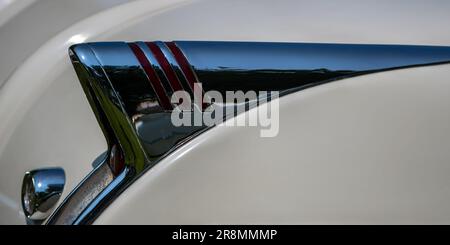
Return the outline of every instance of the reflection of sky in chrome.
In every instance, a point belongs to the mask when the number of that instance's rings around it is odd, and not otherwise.
[[[112,66],[114,67],[129,66],[139,67],[140,65],[137,59],[127,44],[123,42],[103,42],[99,43],[95,43],[89,45],[95,53],[96,57],[103,66]]]
[[[407,46],[385,45],[318,44],[274,43],[225,42],[196,42],[182,41],[176,43],[183,51],[192,65],[198,70],[209,69],[236,69],[249,70],[262,69],[285,70],[319,69],[340,70],[350,70],[357,71],[364,70],[383,69],[393,67],[448,61],[450,60],[450,47],[444,47]]]

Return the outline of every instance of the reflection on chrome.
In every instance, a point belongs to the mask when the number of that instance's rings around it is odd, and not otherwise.
[[[62,193],[65,183],[65,173],[63,169],[59,168],[46,168],[44,169],[39,169],[26,172],[23,179],[22,188],[22,207],[28,224],[39,224],[45,220],[52,212]]]
[[[202,126],[185,126],[177,127],[171,124],[170,117],[172,111],[177,105],[169,101],[174,92],[182,90],[193,96],[195,83],[202,83],[203,94],[213,90],[223,94],[228,91],[278,91],[281,96],[310,87],[350,77],[388,70],[446,63],[450,62],[450,47],[425,46],[377,45],[286,43],[176,41],[174,42],[105,42],[78,44],[70,47],[70,57],[89,102],[106,137],[110,154],[114,146],[119,146],[125,166],[120,174],[112,171],[107,159],[89,176],[71,194],[48,222],[50,224],[64,223],[79,224],[91,222],[111,200],[144,171],[150,168],[180,145],[209,128]],[[77,199],[82,200],[85,205],[70,207]],[[97,185],[93,179],[99,179],[103,185]],[[258,101],[252,101],[251,106],[258,106]],[[108,178],[102,178],[100,174],[105,174]],[[223,115],[228,118],[235,115]]]

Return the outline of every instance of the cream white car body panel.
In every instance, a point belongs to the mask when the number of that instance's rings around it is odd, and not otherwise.
[[[96,1],[103,11],[91,11],[92,5],[80,6],[79,16],[70,8],[57,8],[59,21],[63,20],[68,12],[75,14],[60,26],[56,25],[53,31],[39,37],[41,42],[34,46],[27,46],[33,42],[23,42],[23,32],[31,40],[42,33],[31,24],[23,25],[32,21],[50,23],[43,9],[25,16],[27,9],[48,5],[48,1],[35,1],[0,24],[0,39],[9,41],[0,43],[0,50],[4,55],[0,56],[1,71],[0,112],[2,120],[0,127],[0,223],[25,223],[20,204],[21,181],[25,171],[46,166],[61,166],[66,170],[67,182],[63,195],[67,195],[92,168],[90,163],[107,148],[102,134],[84,96],[67,54],[68,47],[75,43],[89,41],[128,40],[234,40],[348,43],[450,45],[450,33],[444,31],[450,21],[450,3],[435,1],[340,1],[216,1],[136,1],[113,7],[117,2]],[[290,156],[275,159],[282,163],[280,169],[272,169],[277,165],[267,161],[241,162],[245,159],[262,157],[261,151],[239,151],[241,161],[232,161],[226,157],[208,168],[208,156],[188,154],[171,155],[135,183],[99,218],[98,223],[116,223],[122,220],[127,223],[214,223],[219,222],[304,223],[382,223],[411,222],[434,223],[448,222],[445,216],[449,211],[444,207],[448,200],[445,189],[450,183],[444,179],[446,171],[444,162],[450,158],[442,151],[448,139],[448,102],[443,77],[448,76],[448,65],[404,70],[351,79],[300,92],[281,99],[282,112],[291,108],[297,100],[304,104],[318,106],[335,98],[337,106],[345,103],[362,105],[352,110],[339,109],[351,118],[340,118],[349,120],[365,112],[361,107],[386,109],[376,120],[389,116],[400,107],[405,109],[404,113],[420,129],[430,134],[416,134],[410,149],[420,148],[423,142],[443,142],[432,149],[433,144],[423,146],[429,151],[394,152],[386,145],[376,154],[363,147],[382,142],[388,132],[398,128],[379,128],[367,118],[356,118],[346,123],[367,123],[375,127],[365,135],[353,135],[345,140],[360,143],[361,155],[336,158],[344,166],[328,165],[336,171],[323,169],[321,164],[314,165],[306,181],[302,173],[281,168],[292,167],[299,170],[307,163],[294,164]],[[248,176],[267,177],[267,169],[257,168],[256,164],[269,165],[272,173],[285,174],[290,178],[278,176],[293,185],[312,184],[316,189],[307,187],[305,195],[313,196],[328,186],[324,175],[336,183],[339,176],[353,177],[328,190],[331,197],[316,196],[303,207],[289,206],[305,199],[294,195],[291,202],[275,202],[281,191],[282,181],[273,186],[255,181],[245,188],[234,188]],[[255,129],[226,129],[216,128],[190,143],[206,141],[191,152],[204,152],[209,142],[220,145],[222,154],[237,150],[217,141],[227,140],[245,143],[243,135],[255,133]],[[206,186],[191,195],[210,194],[211,207],[195,203],[186,195],[182,196],[188,205],[175,199],[181,179],[170,179],[181,176],[199,187],[204,183],[215,183],[214,188]],[[412,113],[406,105],[392,94],[387,94],[399,107],[380,108],[380,100],[367,100],[368,96],[376,97],[369,89],[375,89],[382,93],[397,92],[405,100],[418,99],[417,106],[424,106],[420,113]],[[375,197],[355,188],[345,191],[343,187],[355,185],[364,179],[367,189],[375,192],[392,188],[390,192],[378,194],[387,200],[376,206]],[[319,132],[324,125],[319,122],[307,124],[301,142],[315,142],[317,136],[306,132]],[[218,179],[212,166],[223,167],[227,159],[236,169]],[[341,92],[366,92],[366,96],[354,95],[352,102],[337,100]],[[321,150],[324,145],[318,144],[304,158],[324,164],[327,158],[315,158],[311,154]],[[427,162],[427,168],[420,164],[420,153],[435,154],[436,160]],[[336,207],[329,209],[311,201],[328,201],[334,194]],[[326,131],[329,139],[341,139],[346,131]],[[288,123],[305,120],[303,115],[294,113],[286,116],[290,118]],[[349,215],[349,203],[342,202],[349,199],[355,200],[355,216]],[[252,146],[267,149],[269,141],[251,141]],[[292,143],[282,133],[276,144]],[[411,90],[401,91],[413,73]],[[388,143],[393,144],[408,143],[407,138],[399,138]],[[379,136],[374,142],[365,142],[362,136]],[[359,78],[365,81],[354,88],[350,84]],[[220,195],[220,191],[214,194],[214,189],[225,190],[226,194],[241,198]],[[143,203],[133,212],[129,204]],[[237,179],[234,185],[229,185],[231,173]],[[368,210],[363,208],[370,200],[375,204]],[[390,121],[399,127],[400,119],[395,117]],[[435,124],[436,131],[429,129],[427,123]],[[204,208],[204,216],[193,204]],[[228,130],[237,138],[223,135]],[[371,81],[383,77],[379,85]],[[249,195],[247,191],[255,189],[256,195]],[[267,188],[258,190],[257,182]],[[266,202],[265,206],[257,206],[251,211],[256,204]],[[400,159],[400,166],[390,166]],[[266,210],[268,215],[255,217]],[[377,160],[378,155],[391,158]],[[236,202],[245,197],[240,207]],[[363,153],[372,154],[364,160]],[[321,102],[316,100],[323,97],[329,98]],[[214,210],[222,210],[215,217]],[[418,81],[422,75],[427,81]],[[368,177],[369,169],[375,173]],[[149,211],[139,218],[139,213]],[[203,160],[195,164],[193,159]],[[366,163],[354,170],[361,162]],[[17,41],[21,45],[11,46]],[[226,202],[233,199],[232,205]],[[185,145],[183,151],[189,152]],[[387,209],[390,215],[384,215]]]

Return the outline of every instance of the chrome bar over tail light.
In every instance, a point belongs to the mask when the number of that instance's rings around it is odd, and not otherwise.
[[[145,170],[156,164],[158,160],[171,153],[176,147],[207,129],[207,126],[174,126],[170,120],[171,113],[175,106],[171,99],[174,92],[182,90],[193,96],[195,83],[202,83],[203,93],[212,90],[224,94],[228,91],[279,91],[281,96],[313,86],[345,78],[377,72],[410,67],[441,64],[450,62],[450,48],[433,46],[369,45],[339,44],[281,43],[245,42],[211,42],[189,41],[161,42],[110,42],[88,43],[75,45],[70,48],[70,57],[87,97],[108,142],[110,157],[79,185],[47,222],[51,224],[66,223],[87,223],[93,220],[107,203]],[[210,105],[202,103],[202,109]],[[83,205],[74,205],[81,200]],[[228,118],[235,115],[224,115]],[[96,190],[90,193],[89,188]]]

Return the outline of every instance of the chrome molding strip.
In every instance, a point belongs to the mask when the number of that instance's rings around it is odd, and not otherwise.
[[[273,91],[280,91],[293,89],[300,89],[308,85],[314,85],[347,77],[383,71],[417,66],[430,65],[449,62],[450,47],[428,46],[382,45],[338,44],[284,43],[225,42],[208,42],[180,41],[175,43],[183,52],[205,90],[234,91],[241,89]]]
[[[200,82],[193,69],[182,50],[181,50],[175,42],[165,42],[166,46],[171,50],[171,52],[179,65],[182,71],[184,76],[188,82],[190,88],[192,89],[194,83],[198,83]]]
[[[382,45],[322,44],[292,43],[221,42],[178,41],[174,42],[143,42],[129,43],[119,42],[78,44],[70,48],[70,57],[87,97],[107,140],[109,156],[73,191],[47,222],[47,224],[84,224],[92,222],[111,201],[141,175],[181,145],[208,129],[204,127],[174,127],[169,119],[173,106],[170,102],[170,97],[174,91],[184,90],[192,94],[193,83],[202,82],[204,91],[215,90],[223,94],[227,91],[278,91],[283,95],[321,84],[360,75],[396,69],[446,63],[450,63],[450,47]],[[122,157],[124,166],[120,167]]]
[[[91,201],[83,210],[71,224],[78,225],[83,224],[92,223],[106,206],[118,195],[124,190],[124,186],[128,183],[128,178],[134,178],[134,174],[132,173],[133,169],[126,168],[117,176],[97,195]]]
[[[83,212],[85,210],[89,208],[98,195],[102,193],[114,180],[114,176],[109,168],[107,164],[101,164],[90,173],[69,195],[52,215],[48,220],[46,224],[51,225],[63,225],[74,224],[75,222]]]
[[[155,42],[155,43],[162,52],[166,58],[172,69],[175,74],[176,78],[178,79],[185,91],[187,91],[192,97],[193,95],[193,91],[181,67],[176,60],[175,56],[174,55],[164,42],[163,42],[157,41],[159,42]]]
[[[174,91],[161,64],[158,61],[154,54],[150,49],[150,48],[147,43],[141,42],[135,42],[142,51],[156,73],[158,82],[163,86],[166,96],[167,100],[170,101],[170,97]],[[140,60],[141,66],[143,65],[143,64]],[[150,82],[152,82],[152,79],[150,79]],[[172,109],[172,107],[169,108]]]
[[[163,73],[162,69],[154,58],[150,51],[146,49],[148,49],[145,44],[139,43],[129,43],[130,47],[141,65],[144,71],[146,76],[152,87],[156,95],[158,103],[153,103],[153,107],[157,110],[171,110],[172,106],[169,98],[170,88],[165,87],[161,79]],[[157,109],[159,105],[160,109]]]

